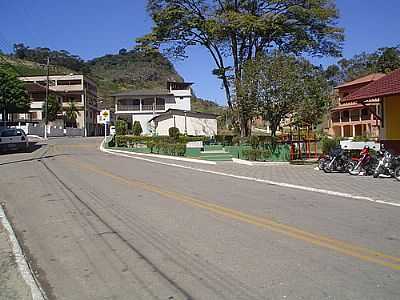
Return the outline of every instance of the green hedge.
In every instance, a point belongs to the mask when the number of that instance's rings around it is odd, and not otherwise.
[[[116,135],[115,138],[115,146],[120,147],[134,147],[138,145],[144,145],[153,146],[148,148],[154,148],[154,144],[160,143],[179,144],[185,144],[189,142],[196,141],[203,141],[209,139],[206,137],[198,137],[184,136],[180,136],[176,139],[172,138],[168,136],[142,136]]]
[[[242,154],[245,159],[252,161],[263,161],[267,160],[271,157],[271,153],[269,150],[257,149],[251,148],[253,149],[246,149],[242,150]]]

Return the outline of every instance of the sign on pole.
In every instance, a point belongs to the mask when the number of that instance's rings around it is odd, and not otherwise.
[[[99,113],[101,114],[97,116],[97,122],[100,124],[104,124],[104,129],[105,137],[107,137],[107,124],[111,123],[110,122],[110,111],[108,110],[103,110]]]
[[[110,111],[108,110],[102,110],[100,113],[101,119],[101,123],[109,123],[110,121]]]

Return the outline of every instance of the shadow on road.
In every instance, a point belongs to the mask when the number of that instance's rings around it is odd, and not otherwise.
[[[43,159],[54,158],[54,157],[63,156],[68,156],[71,154],[58,154],[56,155],[50,155],[39,157],[35,157],[27,159],[23,159],[14,161],[10,161],[2,163],[0,163],[0,166],[4,165],[20,163],[32,161],[39,161]]]

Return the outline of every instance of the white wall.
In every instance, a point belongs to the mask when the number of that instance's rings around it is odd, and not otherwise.
[[[200,118],[194,117],[186,117],[187,135],[204,136],[215,136],[217,133],[217,120],[215,119]],[[168,131],[170,127],[174,127],[174,120],[173,116],[165,120],[160,121],[155,132],[159,135],[168,135],[169,133]],[[185,117],[180,115],[175,115],[175,126],[179,129],[180,133],[185,134]]]
[[[132,114],[132,125],[133,125],[135,121],[139,121],[141,125],[143,131],[142,134],[151,134],[148,121],[155,116],[159,115],[157,114],[147,113],[149,114]]]

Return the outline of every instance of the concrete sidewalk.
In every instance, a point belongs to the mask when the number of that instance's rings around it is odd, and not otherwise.
[[[12,246],[8,237],[8,232],[0,222],[0,299],[6,299],[10,300],[14,299],[23,300],[31,300],[32,296],[30,290],[28,286],[25,282],[20,273],[12,250]]]
[[[199,169],[242,177],[276,182],[291,185],[296,185],[310,189],[327,190],[336,193],[347,193],[359,197],[370,198],[375,201],[382,201],[392,203],[397,206],[400,205],[400,200],[399,196],[400,188],[400,183],[392,178],[373,178],[370,176],[352,176],[348,174],[336,173],[327,174],[322,171],[315,170],[315,165],[281,165],[277,164],[273,165],[256,165],[254,166],[239,164],[231,162],[220,162],[215,165],[208,165],[200,166],[197,164],[181,161],[175,164],[194,169]],[[151,158],[151,160],[164,163],[170,163],[167,159],[157,158]],[[134,158],[139,156],[132,153],[125,153]]]

